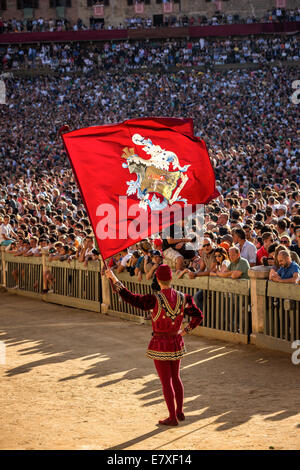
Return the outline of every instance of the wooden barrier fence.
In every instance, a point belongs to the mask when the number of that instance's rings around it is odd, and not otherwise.
[[[86,267],[81,263],[76,260],[69,261],[50,261],[48,257],[44,255],[40,257],[30,257],[16,256],[2,251],[1,266],[1,284],[11,292],[38,298],[45,301],[100,312],[102,298],[100,268],[100,261],[90,261]],[[53,286],[49,293],[43,294],[43,291],[46,286],[45,281],[45,274],[50,272],[53,277]]]
[[[174,274],[173,286],[185,293],[194,295],[201,290],[202,296],[204,319],[203,325],[195,329],[193,334],[215,338],[279,350],[291,353],[293,341],[300,340],[300,285],[275,283],[268,280],[268,269],[262,266],[249,269],[250,280],[238,280],[224,279],[206,276],[193,279],[177,279]],[[80,308],[141,322],[150,323],[150,312],[144,312],[126,303],[113,291],[107,278],[100,275],[101,269],[100,261],[89,262],[87,266],[77,261],[49,261],[48,256],[36,257],[18,257],[1,250],[0,257],[0,284],[10,292],[37,298],[44,301]],[[143,280],[139,282],[126,272],[117,275],[126,287],[135,293],[144,294],[153,292],[151,288],[152,281]],[[46,273],[53,275],[53,292],[43,293]]]
[[[218,278],[203,277],[194,279],[178,279],[174,276],[173,286],[182,292],[190,294],[194,296],[200,289],[203,291],[203,309],[204,319],[203,326],[197,328],[197,334],[212,336],[213,331],[215,336],[233,341],[248,343],[248,339],[250,332],[250,303],[249,298],[250,286],[250,282],[246,280],[225,280]],[[110,290],[111,306],[110,311],[115,313],[120,312],[136,316],[148,320],[150,312],[144,312],[120,300],[119,295]],[[128,289],[136,293],[143,294],[152,292],[151,287],[152,281],[143,281],[138,283],[126,272],[118,275],[119,278]]]

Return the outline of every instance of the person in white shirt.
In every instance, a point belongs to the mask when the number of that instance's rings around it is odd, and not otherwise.
[[[250,266],[251,267],[256,265],[256,258],[257,250],[254,244],[253,243],[246,240],[246,234],[244,230],[245,229],[238,229],[240,228],[233,230],[233,241],[236,246],[240,249],[240,253],[241,257],[245,259],[249,262]]]
[[[9,222],[10,222],[10,217],[8,216],[4,216],[4,221],[3,223],[0,227],[0,245],[5,246],[6,246],[12,243],[17,237],[17,236],[14,232],[12,227]]]
[[[32,256],[41,256],[41,249],[39,245],[38,247],[38,238],[36,237],[32,237],[30,241],[30,247],[29,249],[23,256],[27,257]]]
[[[87,236],[86,238],[78,259],[79,261],[84,263],[86,267],[88,262],[90,260],[96,260],[98,259],[98,255],[96,253],[93,236]]]
[[[132,253],[128,253],[127,250],[127,249],[123,250],[121,252],[122,257],[120,262],[117,268],[116,272],[119,273],[125,270],[127,265],[127,263],[132,256]]]

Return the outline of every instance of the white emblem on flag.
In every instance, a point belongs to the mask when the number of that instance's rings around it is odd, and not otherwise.
[[[138,134],[134,134],[132,140],[135,145],[142,146],[142,150],[148,155],[150,155],[150,159],[145,159],[136,154],[134,148],[124,147],[122,157],[126,159],[126,163],[122,164],[123,168],[128,168],[130,173],[135,173],[138,179],[127,181],[128,188],[127,191],[127,196],[136,195],[140,201],[139,206],[146,210],[148,206],[153,210],[160,210],[176,202],[182,202],[186,205],[188,200],[180,198],[180,193],[189,178],[186,173],[190,165],[181,166],[178,157],[174,152],[163,149],[158,145],[154,145],[150,139],[145,138]]]

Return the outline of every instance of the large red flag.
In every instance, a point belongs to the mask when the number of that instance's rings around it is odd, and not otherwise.
[[[96,237],[101,255],[105,259],[170,225],[173,213],[177,214],[188,206],[193,207],[197,204],[205,204],[220,194],[216,190],[214,173],[204,141],[194,136],[192,119],[164,118],[139,118],[112,125],[95,126],[64,133],[62,138]]]

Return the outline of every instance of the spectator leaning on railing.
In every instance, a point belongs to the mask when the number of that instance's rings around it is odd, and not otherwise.
[[[289,252],[285,250],[281,250],[278,254],[278,258],[279,268],[276,273],[273,269],[270,275],[270,280],[275,282],[288,283],[299,283],[300,277],[300,266],[292,260]]]
[[[6,246],[12,243],[17,237],[10,223],[10,218],[7,214],[6,216],[4,216],[2,225],[0,227],[0,245],[5,246]]]
[[[184,226],[185,220],[183,219],[182,221],[172,225],[163,231],[162,235],[163,239],[162,249],[164,257],[171,260],[175,263],[175,270],[179,271],[183,270],[184,266],[184,259],[191,260],[195,255],[195,251],[191,248],[185,244],[194,242],[194,238],[183,238],[182,235],[184,231]]]
[[[190,279],[194,279],[196,277],[209,276],[211,272],[215,269],[217,264],[213,242],[210,238],[204,238],[203,240],[202,249],[201,260],[199,264],[200,269],[196,272],[190,271],[188,275]]]
[[[230,264],[230,261],[229,261],[227,252],[225,248],[218,246],[220,247],[215,248],[214,253],[216,260],[216,267],[210,272],[210,276],[218,276],[218,273],[226,272]]]
[[[249,261],[241,257],[240,251],[238,247],[234,246],[229,249],[229,255],[230,263],[227,269],[223,272],[219,272],[217,275],[220,277],[236,279],[249,279],[248,272],[250,268]]]
[[[185,274],[194,273],[196,273],[200,271],[202,260],[200,254],[199,255],[200,250],[199,249],[197,253],[196,251],[194,258],[192,258],[187,268],[186,268],[181,271],[180,270],[176,271],[176,274],[178,279],[182,278]]]
[[[150,255],[152,247],[150,243],[146,240],[144,240],[139,244],[139,249],[141,253],[139,258],[137,261],[135,269],[135,273],[137,278],[139,282],[143,279],[143,274],[145,274],[150,270],[151,266],[151,260]]]
[[[297,264],[299,264],[299,259],[298,254],[294,252],[289,250],[285,245],[281,244],[278,243],[280,242],[275,242],[269,247],[268,252],[269,252],[268,265],[272,266],[272,268],[270,271],[269,275],[269,279],[271,279],[273,273],[278,271],[280,267],[278,257],[280,251],[286,251],[290,256],[292,261],[293,261]]]
[[[40,246],[38,244],[38,238],[34,236],[30,238],[30,246],[29,250],[25,253],[23,255],[24,257],[35,256],[41,256],[40,250]]]
[[[97,260],[99,254],[95,247],[94,241],[94,237],[92,236],[87,236],[84,242],[79,254],[78,259],[79,262],[83,262],[86,267],[88,263],[88,261],[93,260]]]

